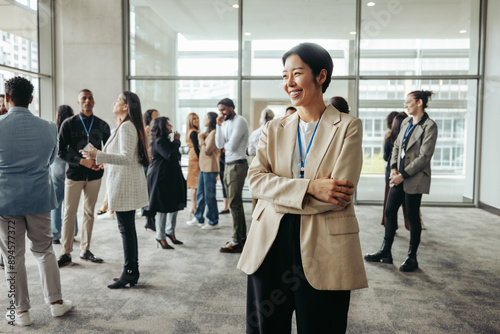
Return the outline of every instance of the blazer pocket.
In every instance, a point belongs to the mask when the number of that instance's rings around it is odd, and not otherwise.
[[[255,220],[259,220],[265,208],[265,207],[262,202],[262,200],[258,200],[257,205],[256,205],[252,214],[252,219]]]
[[[359,233],[359,227],[357,219],[354,215],[350,217],[335,217],[327,218],[325,221],[327,229],[329,235],[333,235],[354,234]]]

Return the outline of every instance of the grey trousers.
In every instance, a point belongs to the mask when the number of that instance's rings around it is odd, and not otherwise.
[[[237,242],[242,243],[246,238],[246,223],[242,198],[243,187],[248,170],[248,163],[245,161],[244,163],[232,164],[226,164],[224,172],[224,181],[229,205],[233,220],[233,242]]]
[[[30,303],[26,270],[25,263],[25,239],[27,234],[31,251],[37,261],[41,280],[45,303],[51,303],[62,299],[59,268],[58,267],[56,256],[52,246],[52,237],[50,216],[50,212],[46,213],[27,215],[0,215],[0,248],[5,260],[5,273],[7,281],[8,296],[14,303],[17,312],[26,311],[30,309]]]

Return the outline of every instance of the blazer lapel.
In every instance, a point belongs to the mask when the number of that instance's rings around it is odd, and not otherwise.
[[[318,126],[317,131],[314,137],[313,142],[305,164],[304,178],[309,179],[315,179],[317,175],[320,165],[336,133],[338,128],[336,125],[340,120],[341,114],[332,106],[329,104],[323,115]]]
[[[297,142],[298,117],[298,113],[297,112],[285,118],[280,122],[281,126],[278,131],[278,144],[277,142],[278,159],[276,163],[280,170],[283,176],[287,177],[292,178],[292,162],[296,144]]]
[[[407,152],[413,144],[419,140],[423,132],[422,126],[415,126],[415,127],[409,140],[406,148]]]

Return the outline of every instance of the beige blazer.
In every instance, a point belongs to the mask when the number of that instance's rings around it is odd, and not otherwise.
[[[215,143],[215,138],[216,130],[212,130],[204,140],[203,139],[199,140],[200,153],[199,158],[199,163],[200,171],[205,173],[212,172],[219,172],[219,159],[220,151],[217,147]]]
[[[248,180],[252,197],[257,198],[258,202],[252,215],[252,223],[244,249],[237,267],[248,274],[253,274],[261,265],[276,237],[281,219],[285,213],[301,214],[300,244],[303,267],[307,280],[314,288],[322,290],[353,290],[367,287],[367,282],[359,239],[359,228],[352,202],[344,208],[320,201],[305,193],[310,180],[325,177],[350,180],[357,186],[362,166],[362,124],[360,119],[347,114],[342,114],[329,104],[320,122],[306,162],[304,179],[292,179],[292,157],[297,141],[298,113],[268,122],[263,130],[257,149],[257,153],[249,169]]]
[[[405,155],[405,164],[404,171],[411,176],[403,180],[403,188],[406,193],[413,194],[428,194],[430,190],[431,174],[430,162],[434,152],[438,134],[438,129],[436,123],[428,117],[423,124],[415,127],[409,139]],[[391,166],[397,163],[397,169],[400,170],[400,160],[401,148],[405,133],[411,119],[411,117],[408,117],[402,121],[400,132],[394,144],[391,160]]]

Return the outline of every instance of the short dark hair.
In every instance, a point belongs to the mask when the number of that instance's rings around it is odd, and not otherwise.
[[[30,81],[20,76],[17,76],[10,79],[5,82],[5,92],[11,99],[15,106],[20,106],[27,107],[30,103],[34,88]]]
[[[0,94],[0,98],[3,98],[1,97],[5,98],[5,94]]]
[[[78,95],[85,92],[85,93],[89,93],[93,95],[92,91],[91,91],[88,89],[83,89],[79,91]]]
[[[284,67],[287,58],[294,54],[299,56],[303,62],[307,64],[311,69],[314,77],[317,77],[320,73],[322,69],[326,69],[327,73],[325,82],[322,85],[322,92],[324,93],[328,87],[330,83],[333,69],[333,61],[330,55],[326,49],[319,45],[314,43],[300,43],[292,48],[288,51],[282,56],[282,62]]]
[[[219,105],[221,104],[229,107],[235,108],[234,102],[230,99],[229,98],[225,98],[221,100],[216,104]]]
[[[348,102],[342,97],[338,96],[333,96],[335,97],[330,98],[329,103],[335,107],[338,111],[344,113],[349,114],[350,109],[349,108]]]
[[[297,109],[295,107],[291,106],[290,105],[287,109],[286,107],[286,111],[290,110],[294,110],[296,113]]]

